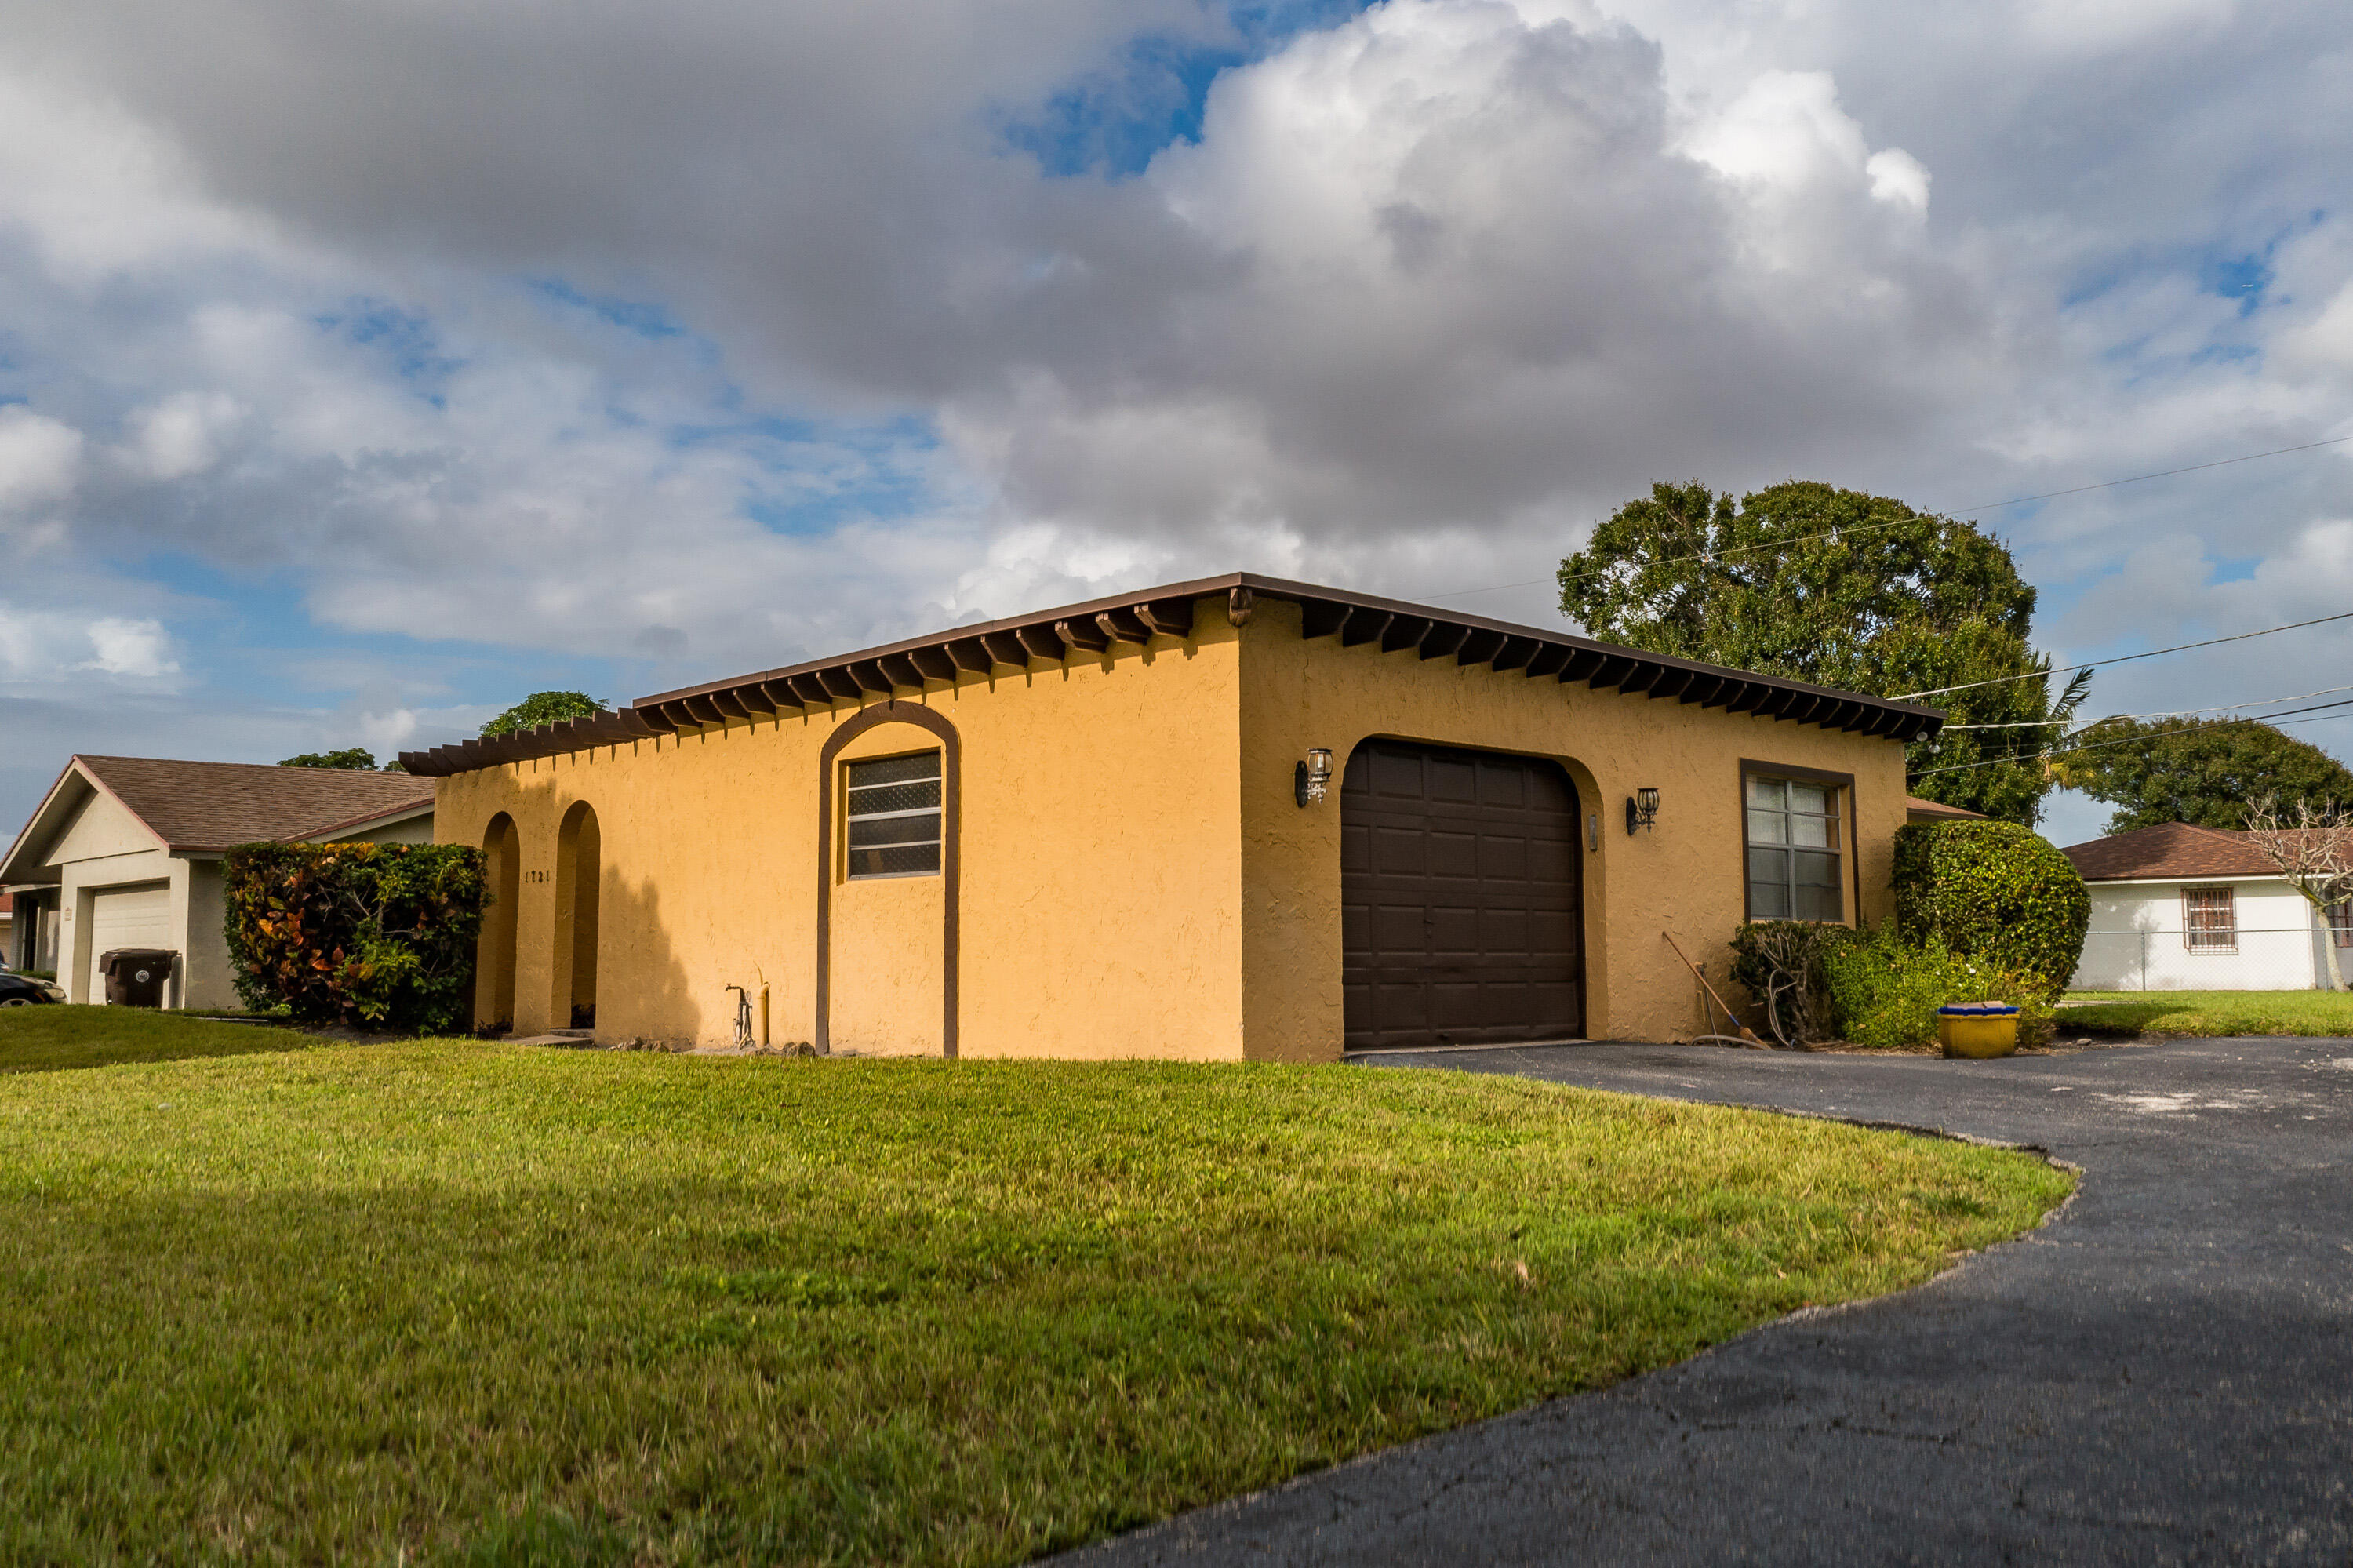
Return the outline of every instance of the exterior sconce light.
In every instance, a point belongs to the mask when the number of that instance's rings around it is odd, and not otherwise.
[[[1626,800],[1626,830],[1630,836],[1639,830],[1649,830],[1653,825],[1660,803],[1660,791],[1655,788],[1641,788]]]
[[[1324,801],[1327,796],[1331,777],[1332,751],[1327,748],[1309,748],[1307,759],[1295,765],[1294,789],[1296,803],[1302,808]]]

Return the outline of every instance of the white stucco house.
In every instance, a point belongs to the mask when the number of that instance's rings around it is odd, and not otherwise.
[[[2339,967],[2353,980],[2353,906],[2339,906],[2327,922],[2254,849],[2243,832],[2173,822],[2106,837],[2063,850],[2087,883],[2093,910],[2084,953],[2070,987],[2087,990],[2304,990],[2328,986],[2325,944],[2336,944]]]
[[[164,1005],[177,1008],[232,1008],[237,1005],[225,942],[221,860],[227,848],[245,842],[433,842],[434,781],[394,773],[76,755],[0,862],[0,884],[14,898],[9,963],[19,969],[54,970],[72,1002],[104,1001],[98,959],[111,948],[152,948],[177,953]]]

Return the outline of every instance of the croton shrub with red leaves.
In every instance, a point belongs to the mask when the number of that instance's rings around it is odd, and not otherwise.
[[[338,1022],[373,1030],[437,1033],[466,1031],[479,932],[490,896],[481,852],[465,846],[357,843],[302,844],[256,842],[231,848],[225,859],[225,931],[237,991],[248,1007],[308,1022]]]

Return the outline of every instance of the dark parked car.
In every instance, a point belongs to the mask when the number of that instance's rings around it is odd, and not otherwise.
[[[64,989],[54,982],[12,972],[0,971],[0,1007],[63,1003],[67,998]]]

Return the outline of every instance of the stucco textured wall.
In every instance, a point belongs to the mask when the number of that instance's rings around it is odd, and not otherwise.
[[[1264,598],[1237,630],[1223,595],[1197,600],[1194,635],[902,693],[956,726],[962,757],[959,1048],[962,1054],[1335,1061],[1341,1053],[1339,797],[1304,811],[1293,802],[1292,768],[1310,747],[1331,747],[1340,766],[1360,740],[1380,736],[1556,758],[1601,825],[1601,848],[1585,858],[1588,1031],[1597,1037],[1672,1039],[1702,1026],[1697,990],[1660,934],[1668,929],[1720,980],[1743,909],[1741,759],[1851,774],[1848,888],[1868,919],[1886,916],[1893,832],[1905,820],[1901,745],[1756,717],[1299,636],[1298,608]],[[525,1033],[560,1024],[558,826],[575,801],[594,806],[600,840],[596,1034],[723,1044],[733,1029],[729,982],[771,987],[775,1042],[815,1037],[820,751],[830,735],[879,700],[452,776],[439,781],[436,825],[441,842],[480,844],[495,812],[512,813],[522,850],[515,901],[515,1026]],[[903,1054],[941,1050],[942,879],[842,880],[839,762],[938,745],[916,725],[887,721],[854,736],[831,768],[831,1037],[837,1049]],[[1663,800],[1656,829],[1629,839],[1621,802],[1636,786],[1658,786]]]
[[[962,753],[959,1049],[963,1055],[1236,1057],[1241,1054],[1235,632],[1205,603],[1193,636],[933,685],[919,700],[957,727]],[[512,813],[522,847],[516,902],[515,1027],[525,1033],[555,1024],[556,845],[563,815],[578,800],[595,807],[601,839],[596,1035],[725,1044],[733,1027],[728,983],[769,984],[775,1043],[815,1037],[819,753],[830,733],[862,710],[846,703],[828,712],[779,716],[440,779],[435,825],[440,842],[478,844],[495,812]],[[940,1049],[941,880],[843,881],[839,762],[937,745],[913,724],[884,723],[852,740],[824,784],[833,792],[831,1034],[837,1049],[894,1053]]]
[[[1803,726],[1435,659],[1300,637],[1297,606],[1262,599],[1250,627],[1243,657],[1244,989],[1248,1054],[1256,1059],[1336,1060],[1342,1046],[1339,798],[1303,810],[1293,800],[1293,768],[1312,746],[1334,750],[1335,779],[1356,744],[1374,736],[1542,756],[1559,761],[1578,790],[1582,813],[1600,816],[1600,848],[1584,861],[1588,1036],[1656,1041],[1691,1034],[1703,1025],[1698,989],[1662,936],[1668,930],[1727,996],[1728,939],[1745,917],[1740,762],[1747,758],[1853,776],[1848,887],[1850,918],[1858,869],[1863,917],[1875,921],[1890,915],[1893,833],[1905,820],[1902,745]],[[1655,827],[1630,837],[1623,827],[1623,800],[1639,787],[1657,786],[1662,801]]]

